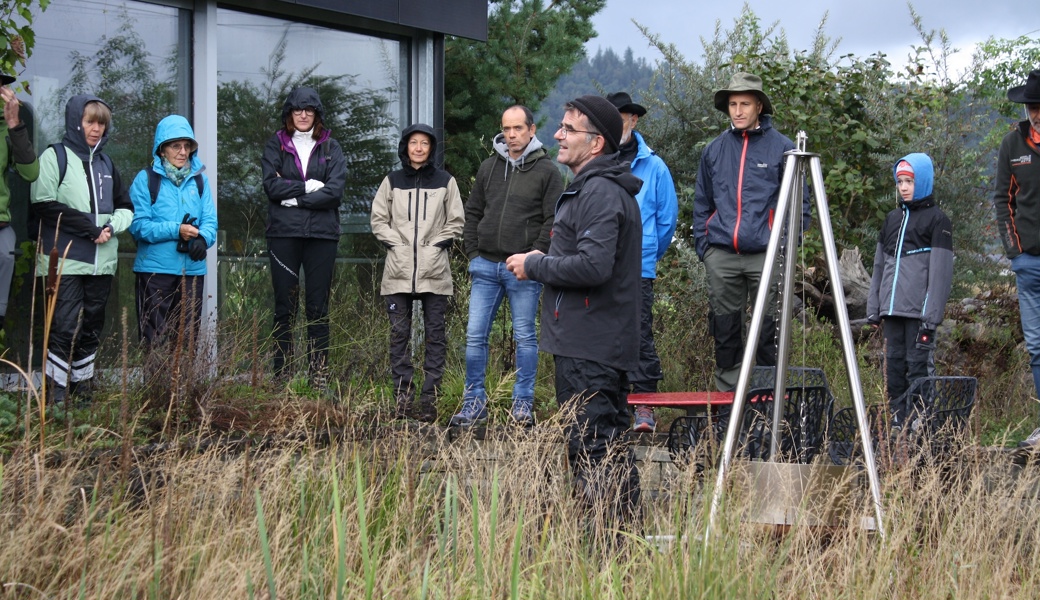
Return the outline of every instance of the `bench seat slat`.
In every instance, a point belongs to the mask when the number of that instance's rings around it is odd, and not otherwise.
[[[692,392],[666,392],[644,393],[632,393],[628,395],[628,404],[633,405],[638,405],[654,407],[678,407],[731,405],[733,402],[734,392],[718,392],[694,391]]]

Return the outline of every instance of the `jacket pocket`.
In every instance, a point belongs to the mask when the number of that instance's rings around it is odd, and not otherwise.
[[[450,280],[450,273],[449,254],[447,250],[431,245],[424,245],[419,247],[418,251],[419,267],[419,278],[423,280]]]

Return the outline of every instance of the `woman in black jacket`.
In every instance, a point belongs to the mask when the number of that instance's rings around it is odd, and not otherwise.
[[[324,111],[317,92],[313,88],[299,87],[290,92],[282,108],[282,127],[267,142],[262,158],[263,186],[269,200],[266,232],[275,300],[273,336],[275,340],[274,370],[276,379],[284,380],[294,373],[288,368],[292,361],[292,328],[298,308],[300,269],[306,272],[305,308],[309,351],[309,374],[313,385],[325,386],[329,343],[328,307],[340,230],[339,209],[346,181],[346,167],[343,152],[324,125]]]

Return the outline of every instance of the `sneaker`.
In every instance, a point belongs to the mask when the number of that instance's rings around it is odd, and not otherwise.
[[[470,426],[486,423],[487,417],[486,403],[480,402],[474,398],[468,398],[463,401],[463,406],[459,413],[452,416],[449,422],[449,426],[456,427],[472,427]]]
[[[510,414],[516,424],[525,427],[531,427],[535,425],[535,419],[533,411],[533,399],[523,399],[517,398],[514,401]]]
[[[639,405],[635,409],[635,420],[632,430],[638,432],[653,433],[656,428],[653,409],[651,407]]]
[[[1024,440],[1018,444],[1019,449],[1040,450],[1040,428],[1037,428]]]

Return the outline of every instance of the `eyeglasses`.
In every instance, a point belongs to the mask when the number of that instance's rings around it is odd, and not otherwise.
[[[315,109],[311,108],[300,108],[298,109],[292,109],[292,114],[295,116],[300,116],[305,114],[312,117],[315,113]]]
[[[185,152],[190,152],[192,145],[188,142],[181,141],[183,142],[174,142],[168,143],[165,147],[170,150],[176,153]]]
[[[578,130],[572,127],[561,122],[559,126],[557,131],[563,131],[563,138],[566,139],[570,134],[579,133],[583,133],[597,136],[602,135],[598,132],[594,131]]]

